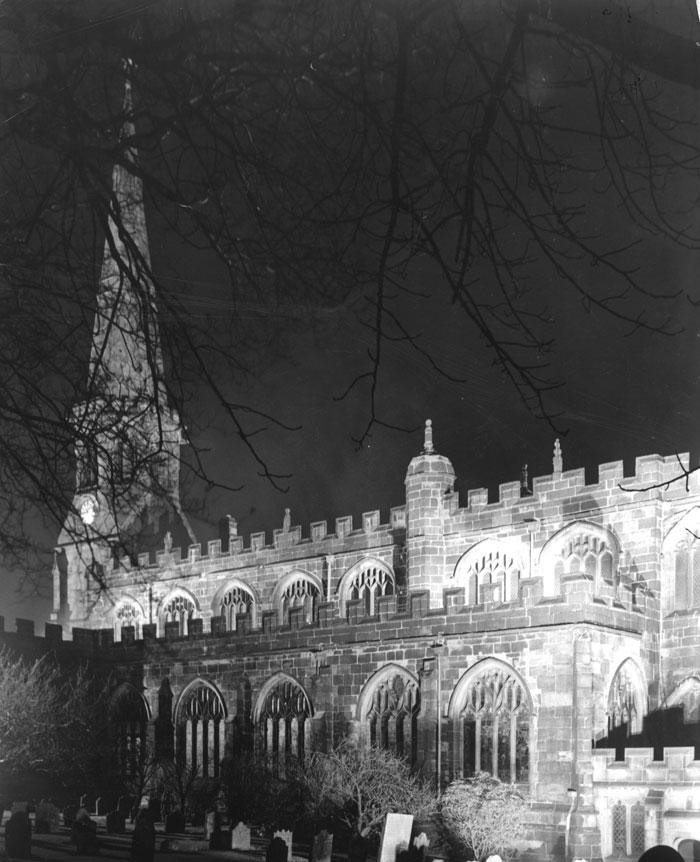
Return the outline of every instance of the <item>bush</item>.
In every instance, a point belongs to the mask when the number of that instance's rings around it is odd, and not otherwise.
[[[453,781],[442,795],[440,806],[441,821],[448,841],[471,853],[475,859],[481,860],[492,854],[499,854],[505,859],[514,853],[517,842],[522,838],[527,802],[514,786],[502,782],[486,773],[482,772],[471,779]]]
[[[364,838],[377,838],[387,812],[410,813],[417,817],[426,817],[435,809],[435,799],[433,791],[412,774],[407,762],[391,752],[377,747],[360,748],[345,740],[330,753],[314,752],[301,770],[300,780],[303,790],[306,813],[319,821],[337,820],[347,825],[352,832]]]

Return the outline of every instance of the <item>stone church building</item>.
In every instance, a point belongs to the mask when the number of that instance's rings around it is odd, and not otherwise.
[[[658,842],[673,844],[690,860],[700,836],[700,760],[696,760],[700,707],[700,474],[680,482],[677,455],[639,457],[632,475],[624,475],[622,462],[601,464],[595,481],[586,481],[583,469],[567,469],[557,441],[550,475],[500,485],[499,499],[491,501],[485,488],[457,494],[453,467],[429,421],[405,473],[405,497],[387,514],[369,508],[358,523],[350,516],[296,526],[286,511],[280,528],[243,537],[230,516],[226,535],[199,542],[178,502],[180,418],[167,404],[154,291],[147,276],[149,255],[141,184],[125,163],[113,169],[114,202],[122,225],[108,236],[98,293],[86,401],[75,406],[77,476],[74,504],[55,548],[53,621],[46,626],[45,644],[104,657],[119,668],[123,682],[114,693],[127,746],[147,734],[214,777],[224,754],[253,747],[283,771],[289,755],[299,756],[349,735],[363,745],[383,745],[407,757],[424,775],[440,783],[484,770],[519,786],[531,799],[528,838],[537,855],[593,858],[634,856]],[[16,640],[31,636],[31,626],[20,621]]]

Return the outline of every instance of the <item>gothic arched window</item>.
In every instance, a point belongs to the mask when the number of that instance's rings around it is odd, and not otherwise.
[[[340,588],[341,610],[344,614],[347,601],[352,600],[361,600],[365,615],[374,616],[378,612],[377,599],[382,596],[395,594],[396,588],[394,575],[386,565],[374,560],[366,560],[354,566],[343,576]]]
[[[612,809],[612,836],[613,854],[617,856],[623,856],[627,855],[627,811],[626,807],[622,802],[618,802]]]
[[[311,707],[308,697],[300,685],[290,678],[282,677],[271,681],[261,692],[256,711],[256,729],[259,753],[267,759],[276,775],[284,776],[288,759],[292,757],[303,763],[310,738],[310,729]]]
[[[289,611],[293,608],[302,608],[304,612],[304,620],[308,623],[313,622],[316,605],[321,595],[319,588],[309,577],[302,573],[286,582],[279,594],[279,606],[280,620],[285,624],[289,619]]]
[[[113,693],[109,708],[109,718],[114,748],[114,759],[119,775],[125,779],[134,778],[145,757],[146,731],[148,716],[146,705],[140,693],[131,684],[123,684]]]
[[[455,742],[455,771],[469,777],[483,770],[507,782],[523,782],[528,780],[530,739],[531,705],[529,694],[517,675],[505,664],[487,659],[466,673],[455,690],[450,710],[452,717]]]
[[[183,593],[177,593],[166,601],[162,607],[161,614],[161,620],[162,624],[175,622],[178,623],[180,635],[187,635],[189,630],[189,621],[195,617],[196,611],[196,606],[194,602],[190,597]]]
[[[398,756],[407,758],[411,763],[415,762],[417,749],[417,717],[420,710],[420,692],[416,680],[407,672],[397,667],[390,667],[379,672],[368,683],[360,698],[360,719],[364,727],[366,740],[372,745],[393,751]]]
[[[623,727],[626,735],[641,732],[645,708],[644,684],[639,670],[631,659],[626,659],[618,668],[612,680],[608,698],[608,729],[610,734],[615,730]]]
[[[229,587],[223,594],[220,601],[219,613],[224,622],[225,629],[229,631],[236,631],[236,618],[237,614],[251,613],[254,606],[254,599],[250,592],[243,587],[238,585]]]
[[[619,544],[611,531],[597,524],[585,522],[575,522],[562,529],[547,542],[540,555],[539,568],[543,578],[544,595],[552,595],[560,592],[562,577],[574,574],[586,574],[593,580],[596,588],[603,582],[613,584],[616,578],[619,555]]]
[[[522,566],[516,555],[491,540],[478,543],[463,555],[455,567],[454,577],[465,585],[466,603],[472,605],[486,601],[506,602],[518,599],[520,579],[522,575]]]
[[[195,773],[204,777],[218,777],[221,759],[224,755],[224,739],[226,713],[222,698],[212,686],[202,682],[189,687],[184,693],[178,707],[177,730],[177,753],[182,762]]]
[[[128,600],[124,600],[117,605],[114,612],[115,640],[122,640],[122,629],[133,626],[135,637],[140,637],[141,627],[144,619],[143,614],[140,608],[134,601]]]
[[[674,553],[674,609],[681,610],[700,607],[700,542],[697,542],[694,534],[688,533],[676,546]]]

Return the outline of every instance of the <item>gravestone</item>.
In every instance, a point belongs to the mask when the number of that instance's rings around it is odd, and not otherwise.
[[[410,850],[410,855],[413,862],[425,862],[426,855],[430,842],[428,837],[425,832],[422,832],[413,839]]]
[[[214,843],[218,825],[217,820],[217,812],[213,810],[208,810],[205,815],[205,822],[204,826],[205,834],[205,839],[210,843],[210,847]]]
[[[397,858],[400,853],[408,851],[410,844],[413,821],[413,815],[387,813],[382,832],[378,862],[396,862]]]
[[[125,818],[131,815],[132,802],[131,797],[127,796],[120,796],[117,803],[117,809]]]
[[[108,834],[124,834],[126,830],[126,817],[118,810],[107,812],[106,819],[106,830]]]
[[[31,828],[27,811],[18,811],[13,812],[5,826],[5,851],[8,857],[20,859],[29,859],[31,855]]]
[[[251,849],[251,831],[249,827],[240,821],[232,831],[231,836],[231,850],[241,850],[246,851]]]
[[[95,855],[98,851],[99,845],[97,839],[97,825],[90,817],[85,809],[80,809],[77,814],[71,830],[71,840],[76,846],[76,853],[79,855]]]
[[[292,852],[293,834],[291,830],[278,830],[273,834],[273,838],[280,838],[285,844],[287,848],[287,855],[285,858],[284,862],[291,862],[292,856]]]
[[[36,833],[47,834],[56,831],[60,821],[58,808],[53,804],[42,799],[36,808],[35,815],[35,823],[34,828]]]
[[[314,836],[311,849],[310,862],[331,862],[332,857],[333,839],[333,834],[326,830],[322,830]]]
[[[290,854],[289,848],[285,840],[280,837],[277,833],[271,840],[266,853],[266,862],[288,862]]]
[[[165,822],[165,829],[166,833],[184,833],[186,828],[185,816],[178,808],[167,815]]]
[[[73,825],[78,810],[75,805],[67,805],[63,810],[63,822],[64,826],[69,827]]]

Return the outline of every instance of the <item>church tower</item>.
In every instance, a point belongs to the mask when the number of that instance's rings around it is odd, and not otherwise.
[[[54,569],[54,619],[73,625],[92,627],[104,625],[104,612],[110,605],[109,582],[121,565],[129,565],[137,554],[162,545],[166,533],[178,543],[187,544],[196,541],[179,503],[179,482],[181,427],[178,413],[169,405],[165,385],[154,286],[152,282],[142,183],[137,171],[131,89],[127,78],[124,99],[124,119],[120,139],[124,147],[122,159],[113,168],[104,251],[95,312],[85,400],[74,406],[72,420],[75,437],[76,482],[72,510],[68,513],[56,547]]]

